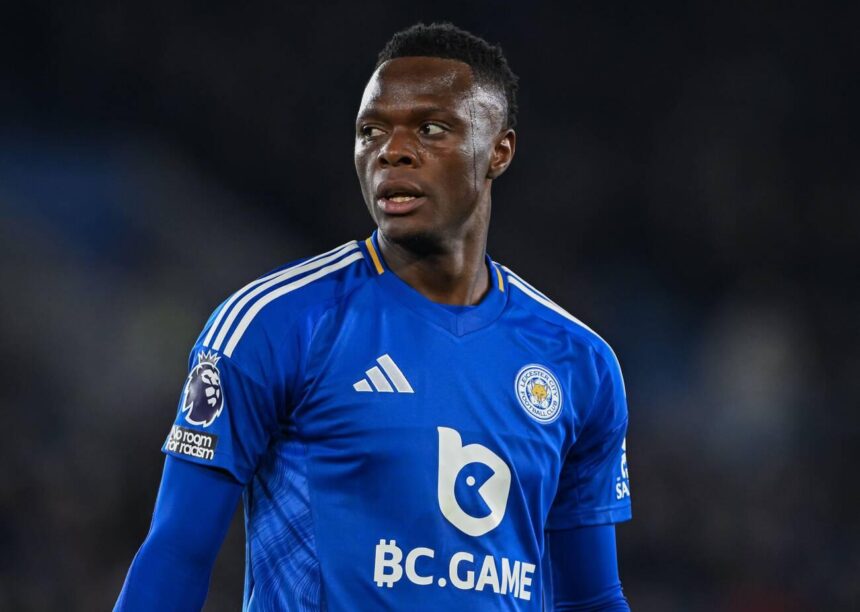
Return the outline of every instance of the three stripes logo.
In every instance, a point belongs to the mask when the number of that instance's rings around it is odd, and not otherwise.
[[[378,365],[373,366],[365,372],[367,378],[363,378],[352,385],[356,392],[377,392],[390,393],[394,392],[401,393],[414,393],[413,389],[403,373],[388,354],[384,354],[375,360]]]

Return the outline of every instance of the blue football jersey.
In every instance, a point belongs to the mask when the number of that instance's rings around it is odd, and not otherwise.
[[[493,286],[478,306],[443,306],[425,298],[389,270],[380,256],[375,235],[363,242],[354,241],[322,255],[285,266],[245,286],[216,309],[193,348],[177,416],[162,450],[176,457],[228,471],[245,486],[244,504],[247,541],[244,610],[542,610],[550,587],[545,555],[544,531],[624,521],[631,516],[625,442],[628,409],[617,357],[600,337],[513,272],[487,258]]]

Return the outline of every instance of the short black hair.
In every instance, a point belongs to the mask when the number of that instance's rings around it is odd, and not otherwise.
[[[492,45],[485,40],[450,23],[434,23],[427,25],[420,22],[394,34],[378,55],[376,68],[388,60],[404,57],[432,57],[462,61],[471,67],[476,81],[496,87],[505,97],[507,109],[506,127],[513,128],[516,124],[518,107],[516,97],[518,86],[518,78],[511,70],[500,45]]]

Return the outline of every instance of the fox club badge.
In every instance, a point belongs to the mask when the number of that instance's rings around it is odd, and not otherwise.
[[[550,370],[543,366],[536,364],[529,364],[520,369],[515,378],[515,392],[522,407],[532,418],[542,424],[546,424],[554,421],[560,413],[561,403],[561,389],[557,380]]]
[[[223,409],[223,399],[221,385],[220,373],[217,366],[220,356],[212,352],[199,351],[198,356],[198,363],[190,372],[185,385],[181,405],[181,410],[185,415],[185,420],[190,424],[208,427],[219,417]]]

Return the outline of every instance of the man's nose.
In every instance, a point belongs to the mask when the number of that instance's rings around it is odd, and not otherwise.
[[[415,166],[418,158],[414,139],[408,130],[394,129],[388,140],[380,150],[378,157],[378,162],[382,167],[411,166]]]

